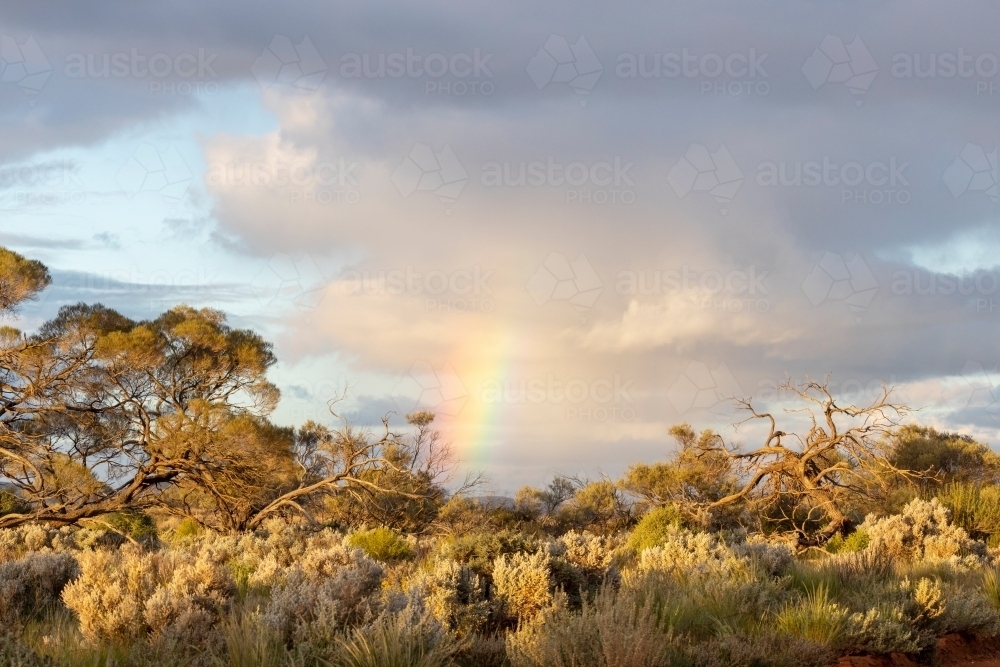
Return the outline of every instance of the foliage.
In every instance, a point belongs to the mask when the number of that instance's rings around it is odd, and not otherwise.
[[[861,551],[867,548],[870,543],[870,537],[866,531],[858,529],[845,536],[839,534],[834,536],[825,546],[826,550],[832,553],[853,553]]]
[[[99,527],[106,527],[116,532],[138,541],[153,540],[158,536],[156,526],[151,516],[144,512],[131,510],[127,510],[98,517],[94,522]]]
[[[26,555],[21,559],[0,564],[0,626],[8,627],[41,617],[57,607],[63,587],[79,573],[75,559],[67,553],[54,553],[34,552]]]
[[[464,648],[464,643],[449,635],[431,616],[408,609],[396,614],[383,615],[370,625],[353,630],[346,638],[341,640],[339,653],[342,659],[337,663],[347,667],[447,667],[453,664],[451,658]]]
[[[919,473],[927,473],[928,481],[936,485],[953,482],[983,484],[1000,483],[1000,457],[986,445],[978,442],[969,436],[937,431],[933,428],[907,423],[887,437],[891,463],[898,468]]]
[[[965,530],[951,523],[948,510],[936,499],[928,501],[915,499],[906,506],[901,514],[884,517],[869,515],[858,529],[869,536],[868,549],[883,551],[903,562],[948,560],[957,565],[976,566],[986,554],[985,545],[970,538]]]
[[[387,528],[377,528],[369,530],[356,532],[347,537],[349,544],[362,550],[370,557],[378,561],[387,562],[412,559],[414,555],[412,548],[399,534]]]
[[[523,623],[529,621],[550,603],[552,599],[548,554],[541,552],[533,554],[518,553],[500,556],[494,563],[493,572],[493,581],[497,597],[502,600],[510,614]]]
[[[682,517],[675,505],[669,503],[653,509],[646,513],[635,527],[630,535],[627,543],[629,548],[637,553],[661,543],[670,537],[676,529],[682,525]]]
[[[965,530],[970,536],[980,540],[988,540],[994,536],[1000,536],[1000,486],[955,482],[947,485],[936,494],[937,499],[951,512],[952,522]]]

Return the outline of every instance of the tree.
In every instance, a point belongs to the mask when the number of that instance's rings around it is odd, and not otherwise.
[[[64,526],[109,513],[156,508],[186,516],[221,531],[253,528],[271,514],[295,510],[313,522],[310,507],[321,497],[336,494],[368,499],[365,509],[391,512],[390,495],[433,504],[440,502],[440,489],[433,484],[447,459],[446,450],[429,442],[432,414],[415,417],[419,436],[411,442],[389,431],[386,420],[382,437],[373,438],[346,425],[336,432],[311,424],[296,432],[275,426],[268,419],[280,395],[265,375],[275,361],[271,345],[251,330],[231,328],[220,311],[177,306],[151,321],[137,322],[99,304],[62,307],[57,316],[30,336],[10,327],[0,329],[0,481],[18,497],[17,508],[0,515],[0,529],[35,521]],[[9,312],[49,284],[48,271],[40,264],[0,248],[0,308]]]
[[[605,477],[594,481],[582,480],[571,498],[561,506],[557,519],[566,527],[589,530],[596,533],[609,534],[625,529],[631,524],[633,516],[632,507],[613,481]]]
[[[443,485],[450,477],[453,470],[453,459],[450,449],[440,441],[440,434],[432,426],[435,416],[429,411],[417,411],[406,416],[406,420],[416,431],[409,437],[391,433],[385,423],[382,437],[376,440],[368,433],[346,427],[337,433],[315,424],[307,424],[300,433],[300,440],[313,439],[312,450],[329,455],[339,451],[342,459],[345,452],[366,451],[377,456],[375,461],[355,468],[343,483],[330,488],[325,506],[326,513],[335,524],[345,527],[355,527],[365,524],[386,527],[401,531],[420,532],[430,525],[447,499],[447,493]],[[459,496],[478,484],[477,478],[467,477],[455,494]],[[331,469],[344,469],[331,458],[325,458],[322,466],[333,466],[319,473],[328,477]]]
[[[712,438],[695,444],[696,457],[725,457],[734,465],[741,482],[733,492],[706,504],[709,510],[745,501],[766,520],[780,520],[798,539],[801,546],[820,544],[849,528],[851,522],[846,509],[857,496],[871,498],[885,492],[892,480],[917,476],[893,465],[881,445],[909,412],[907,406],[890,401],[891,389],[883,386],[881,394],[866,406],[840,405],[830,392],[827,383],[808,380],[802,384],[784,382],[780,388],[795,395],[807,407],[788,411],[803,413],[808,417],[810,428],[803,436],[778,429],[775,417],[770,413],[756,411],[750,399],[737,399],[738,405],[751,414],[745,421],[762,421],[769,428],[762,444],[748,450],[728,446],[721,438]]]
[[[628,468],[620,484],[624,489],[638,497],[645,506],[658,506],[667,503],[676,503],[687,506],[710,504],[733,492],[736,487],[733,462],[730,457],[717,449],[714,445],[721,442],[720,436],[710,430],[705,430],[697,436],[691,426],[685,423],[672,427],[669,432],[677,441],[680,449],[666,462],[650,464],[636,464]]]
[[[6,248],[0,247],[0,315],[12,313],[18,305],[34,297],[52,282],[47,268],[40,262],[36,260],[29,260],[17,253]]]
[[[1000,457],[986,445],[978,442],[970,436],[938,431],[932,428],[909,424],[901,427],[889,435],[887,445],[892,463],[895,467],[913,472],[926,474],[926,482],[935,486],[952,482],[983,484],[995,484],[1000,478]]]

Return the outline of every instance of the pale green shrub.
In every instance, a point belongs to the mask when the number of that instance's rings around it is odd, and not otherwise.
[[[886,517],[868,516],[858,530],[868,534],[870,542],[868,548],[883,551],[904,562],[925,561],[948,561],[960,567],[975,567],[981,563],[986,554],[985,544],[971,539],[964,529],[952,524],[949,519],[949,512],[936,498],[929,501],[914,499],[905,506],[901,514]]]
[[[604,587],[592,602],[585,602],[580,613],[573,612],[563,602],[547,608],[533,620],[522,624],[518,631],[508,636],[507,651],[513,667],[657,667],[671,664],[670,657],[674,651],[671,634],[663,628],[657,604],[652,596],[642,596],[631,590],[616,591],[611,587]]]
[[[559,557],[578,569],[588,580],[600,582],[607,576],[613,567],[618,549],[622,546],[623,538],[616,536],[599,536],[586,532],[569,531],[546,545],[548,553],[554,557]]]
[[[838,534],[829,540],[824,548],[831,553],[853,553],[861,551],[867,548],[870,542],[870,538],[866,532],[862,530],[856,530],[845,537]]]
[[[640,554],[638,567],[642,571],[659,571],[685,577],[696,576],[721,575],[745,566],[745,562],[738,558],[729,547],[715,536],[707,533],[698,533],[682,528],[671,528],[662,538],[660,545],[643,550]]]
[[[212,558],[212,554],[206,550],[197,554],[193,561],[187,559],[185,554],[172,554],[169,565],[172,571],[145,602],[144,619],[155,637],[175,642],[184,641],[195,643],[202,641],[234,596],[236,587],[229,570],[224,564]]]
[[[387,528],[377,528],[369,530],[356,532],[348,536],[347,540],[351,546],[362,549],[368,556],[378,561],[387,562],[412,559],[414,555],[413,549],[399,534]]]
[[[674,504],[666,504],[655,508],[646,513],[635,527],[629,536],[627,542],[628,548],[638,554],[645,549],[656,546],[669,537],[682,525],[682,515]]]
[[[79,574],[79,569],[76,560],[67,553],[31,553],[16,561],[0,563],[0,627],[10,627],[27,620],[38,617],[51,610],[59,603],[61,593],[66,584]]]
[[[770,541],[759,535],[752,535],[745,541],[732,545],[731,550],[735,556],[749,560],[757,564],[770,576],[778,576],[784,574],[795,561],[795,550],[788,542]]]
[[[132,641],[146,635],[145,604],[155,591],[158,580],[158,557],[132,545],[126,545],[117,551],[91,550],[80,553],[78,557],[82,575],[63,589],[62,598],[66,605],[77,615],[83,635],[90,640],[106,639],[122,642]]]
[[[411,597],[422,599],[435,618],[446,627],[464,634],[483,630],[489,621],[495,607],[487,598],[485,582],[468,567],[448,559],[434,561],[434,569],[418,575],[412,583]]]
[[[534,554],[519,553],[501,556],[494,562],[493,573],[493,582],[496,595],[504,604],[509,613],[523,622],[532,618],[552,601],[549,567],[550,558],[547,553],[539,552]]]
[[[272,589],[271,598],[263,613],[263,623],[286,642],[316,641],[322,643],[332,643],[336,634],[348,626],[375,617],[381,608],[381,602],[375,594],[379,589],[384,576],[382,567],[359,550],[337,546],[308,552],[296,565],[289,569],[283,581]]]
[[[926,578],[913,582],[906,578],[901,581],[886,582],[882,587],[866,586],[856,589],[851,604],[853,608],[862,610],[851,615],[844,643],[853,648],[874,653],[889,653],[893,652],[918,653],[932,646],[938,637],[946,631],[945,613],[946,607],[940,582]]]

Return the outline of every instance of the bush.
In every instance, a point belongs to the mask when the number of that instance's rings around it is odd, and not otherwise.
[[[222,611],[234,597],[236,588],[229,569],[222,563],[213,558],[211,552],[201,551],[193,558],[174,558],[168,565],[172,571],[145,602],[144,619],[155,637],[175,644],[179,642],[198,643],[206,639],[208,632],[218,620]]]
[[[682,577],[726,574],[745,565],[733,552],[729,547],[715,536],[705,533],[697,533],[681,528],[672,527],[666,531],[659,545],[643,550],[640,554],[639,569],[643,571],[657,571]]]
[[[152,517],[142,511],[127,511],[103,515],[95,522],[99,525],[105,524],[112,530],[137,541],[144,541],[155,540],[157,536],[157,529]]]
[[[834,649],[840,647],[844,637],[848,616],[848,610],[831,601],[827,588],[821,585],[809,592],[804,600],[786,607],[777,617],[777,627],[784,633]]]
[[[432,616],[408,609],[400,613],[381,616],[370,625],[355,629],[345,638],[339,641],[339,660],[335,663],[347,667],[447,667],[453,664],[452,657],[464,648],[466,643],[455,641]]]
[[[902,562],[937,561],[947,561],[960,566],[977,566],[986,554],[985,544],[971,539],[964,529],[950,523],[949,511],[936,498],[929,501],[915,499],[905,506],[901,514],[886,517],[868,516],[858,530],[868,534],[870,542],[868,548],[884,551]]]
[[[90,641],[105,639],[122,643],[134,641],[144,636],[148,630],[144,615],[146,601],[151,597],[157,586],[157,558],[132,545],[126,545],[116,552],[108,550],[92,550],[81,553],[78,558],[81,570],[80,576],[63,590],[62,599],[79,619],[81,632]]]
[[[362,550],[370,557],[378,561],[387,562],[412,559],[414,555],[412,548],[399,534],[387,528],[379,528],[353,533],[347,538],[350,545]]]
[[[950,510],[952,522],[963,529],[974,539],[987,540],[1000,535],[1000,487],[994,485],[982,486],[970,483],[954,483],[948,485],[937,496],[943,506]]]
[[[487,597],[486,583],[468,567],[446,558],[435,562],[433,570],[422,574],[414,583],[415,593],[419,594],[435,618],[446,627],[464,634],[483,631],[496,611],[496,607]]]
[[[864,530],[856,530],[845,537],[839,534],[830,539],[825,546],[826,550],[831,553],[854,553],[859,552],[867,548],[870,543],[870,537]]]
[[[501,556],[495,561],[493,569],[493,579],[496,597],[504,602],[506,610],[521,622],[529,620],[552,602],[551,585],[549,570],[549,557],[547,553],[539,552],[531,555],[521,553]]]
[[[660,613],[652,597],[639,595],[629,588],[618,592],[611,587],[604,587],[591,603],[585,603],[580,613],[571,612],[563,603],[544,610],[534,621],[524,623],[518,631],[508,637],[507,649],[513,667],[664,667],[671,664],[670,655],[676,651],[670,635],[661,625]]]
[[[674,504],[665,504],[651,510],[641,519],[628,538],[627,547],[636,553],[640,553],[645,549],[658,545],[670,537],[682,524],[682,515]]]
[[[0,516],[15,513],[23,513],[29,511],[30,507],[21,498],[11,491],[7,489],[0,491]]]
[[[535,553],[540,546],[537,538],[515,531],[503,530],[495,533],[474,533],[449,539],[442,542],[439,550],[440,556],[468,566],[480,576],[491,576],[494,563],[499,556],[521,553]]]
[[[59,604],[61,592],[68,582],[78,575],[79,570],[76,560],[67,553],[31,553],[19,560],[0,564],[0,627],[11,627],[28,620],[38,618],[52,610]]]
[[[263,614],[263,623],[286,643],[310,642],[329,646],[344,629],[375,617],[380,610],[380,601],[372,596],[380,587],[384,574],[383,568],[359,550],[338,546],[309,552],[288,571],[283,581],[272,589],[271,598]]]

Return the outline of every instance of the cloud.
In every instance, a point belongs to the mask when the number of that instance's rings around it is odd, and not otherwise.
[[[764,395],[786,375],[827,374],[848,388],[892,378],[938,423],[994,438],[999,432],[988,411],[961,402],[962,370],[969,361],[993,368],[1000,299],[995,262],[995,128],[994,23],[1000,9],[986,2],[918,3],[907,8],[925,21],[901,21],[898,7],[857,7],[835,14],[816,4],[792,16],[781,5],[644,6],[625,16],[610,7],[563,2],[507,7],[437,3],[337,7],[301,2],[269,7],[183,2],[120,13],[97,3],[78,3],[58,14],[11,3],[0,10],[0,23],[18,46],[33,38],[52,69],[35,93],[0,81],[0,112],[16,130],[0,138],[3,210],[21,215],[0,241],[52,263],[57,283],[32,318],[73,299],[102,300],[145,315],[181,299],[224,308],[275,338],[287,371],[287,422],[322,414],[325,389],[301,376],[324,372],[349,375],[361,385],[352,409],[370,424],[392,402],[392,390],[416,364],[453,369],[469,397],[447,420],[448,437],[513,481],[533,481],[553,470],[619,469],[631,461],[663,454],[668,424],[681,418],[719,427],[726,416],[692,406],[682,418],[668,392],[690,368],[725,369],[741,390]],[[75,151],[87,205],[65,197],[63,185],[6,182],[19,165],[54,165],[59,151]],[[193,292],[183,282],[150,299],[148,273],[205,265],[211,288]],[[162,78],[137,72],[104,76],[86,69],[132,51],[165,67]],[[582,401],[517,399],[520,382],[587,387]],[[958,50],[973,58],[971,76],[916,75]],[[617,379],[632,387],[620,404],[600,403],[601,388]],[[499,403],[484,398],[484,386],[503,388]]]

